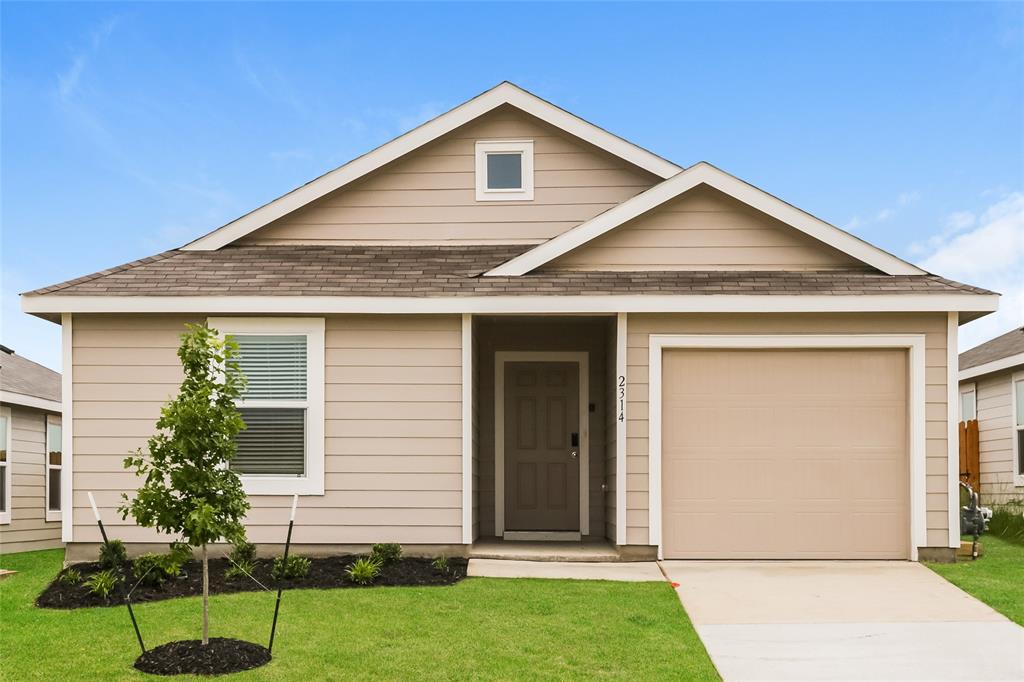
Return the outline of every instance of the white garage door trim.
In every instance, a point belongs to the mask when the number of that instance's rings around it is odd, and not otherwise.
[[[918,560],[918,548],[927,546],[925,483],[925,339],[924,335],[708,335],[669,335],[651,334],[649,340],[649,431],[650,453],[649,478],[649,517],[650,541],[657,546],[658,558],[663,558],[661,473],[662,467],[662,358],[664,349],[724,349],[731,348],[754,349],[758,348],[773,349],[899,348],[908,350],[909,378],[910,488],[910,561]]]

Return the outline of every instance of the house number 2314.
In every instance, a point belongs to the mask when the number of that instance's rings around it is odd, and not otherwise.
[[[618,395],[618,413],[617,420],[620,422],[624,422],[625,418],[625,407],[626,385],[626,381],[625,376],[621,375],[617,377]]]

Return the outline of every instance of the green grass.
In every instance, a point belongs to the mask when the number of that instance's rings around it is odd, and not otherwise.
[[[933,570],[960,588],[984,602],[1020,625],[1024,625],[1024,545],[986,534],[981,539],[984,554],[976,561],[961,558],[954,564],[926,564]]]
[[[249,680],[372,679],[657,679],[718,680],[718,675],[670,586],[664,583],[489,579],[470,578],[452,587],[297,590],[284,593],[273,661],[264,668],[230,677]],[[125,607],[57,611],[34,608],[33,600],[60,568],[62,549],[3,556],[3,566],[20,572],[0,582],[0,680],[48,679],[140,679],[145,676],[131,668],[138,651]],[[214,596],[211,600],[211,634],[266,643],[274,602],[272,592]],[[198,597],[138,605],[136,611],[148,646],[175,640],[198,638],[201,611]]]

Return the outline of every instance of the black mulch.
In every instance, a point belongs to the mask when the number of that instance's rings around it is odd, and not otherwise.
[[[157,647],[148,651],[136,660],[134,667],[143,672],[160,675],[196,674],[201,675],[216,675],[243,671],[264,665],[271,660],[271,655],[267,648],[253,643],[227,638],[210,638],[209,643],[203,647],[201,640],[190,640],[171,642]]]
[[[384,566],[380,575],[372,586],[438,586],[455,584],[466,576],[468,560],[463,558],[449,558],[447,573],[433,568],[431,559],[419,558],[402,558]],[[61,580],[62,572],[37,598],[36,605],[43,608],[70,609],[88,607],[123,605],[123,584],[106,600],[89,592],[84,583],[93,574],[101,569],[95,562],[73,566],[83,576],[79,584],[69,585]],[[350,581],[344,571],[358,556],[347,555],[327,558],[312,558],[309,574],[303,579],[282,581],[285,589],[323,589],[364,587]],[[131,597],[133,603],[157,601],[179,597],[202,595],[202,569],[199,560],[186,563],[181,577],[167,580],[158,588],[139,584],[133,591]],[[210,594],[258,591],[264,589],[249,577],[227,579],[224,574],[232,566],[227,559],[210,559]],[[277,584],[271,577],[272,559],[259,559],[254,564],[253,577],[269,589],[276,590]],[[129,568],[125,572],[127,588],[131,588],[136,582]]]

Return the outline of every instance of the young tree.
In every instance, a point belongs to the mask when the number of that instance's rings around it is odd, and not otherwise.
[[[203,645],[209,643],[209,620],[208,607],[209,585],[207,544],[223,538],[236,543],[246,538],[242,520],[250,507],[238,475],[227,466],[236,453],[235,436],[246,427],[235,405],[245,385],[245,378],[238,367],[236,343],[219,339],[217,331],[206,326],[189,324],[177,353],[184,369],[184,378],[177,397],[163,407],[156,427],[159,432],[148,440],[148,458],[140,451],[124,460],[124,466],[146,479],[134,498],[123,495],[124,503],[119,510],[125,519],[130,513],[139,525],[181,537],[191,546],[201,548],[203,571]]]

